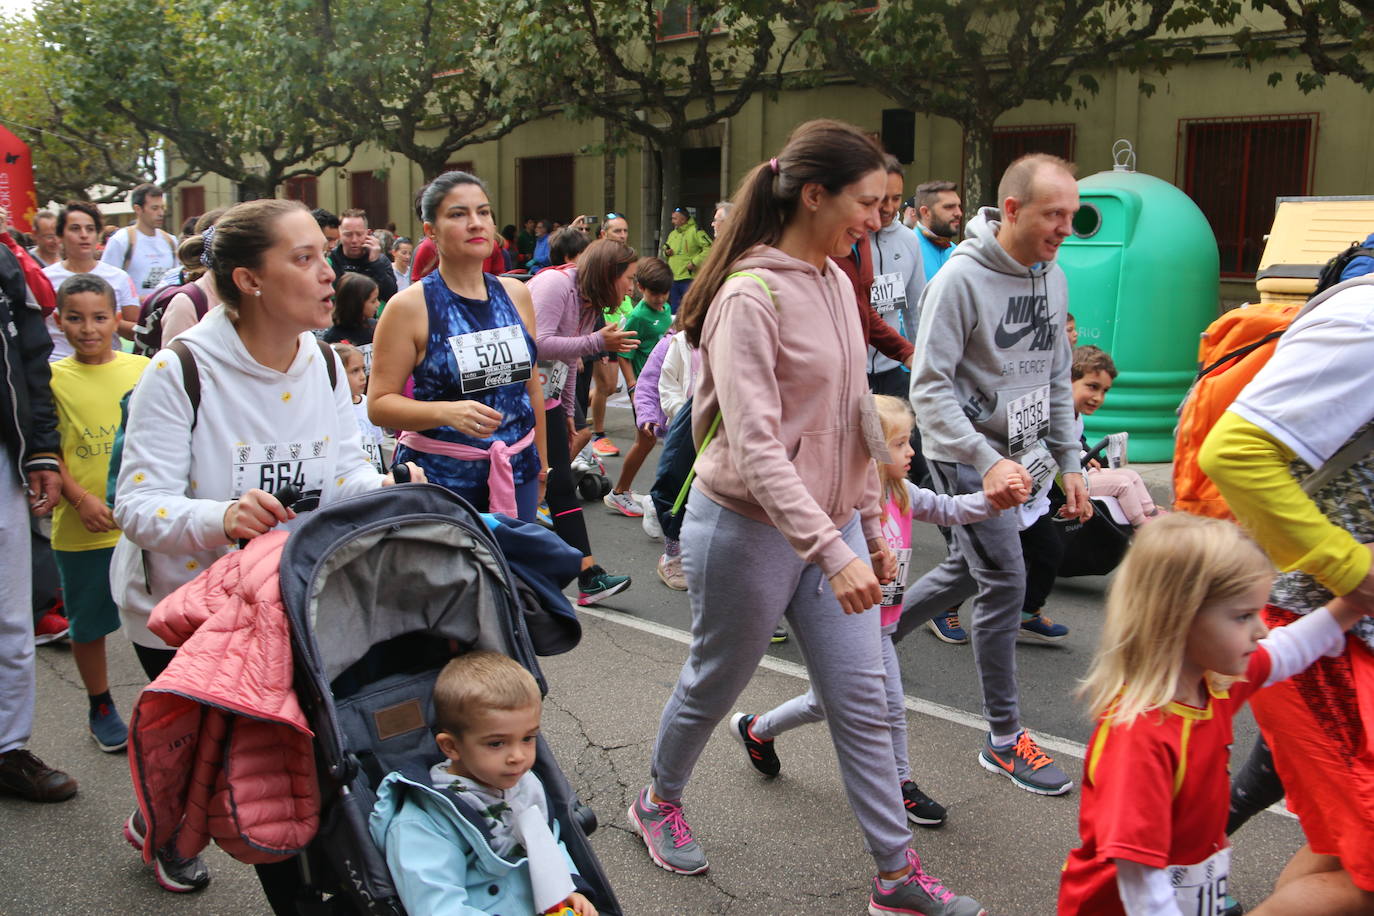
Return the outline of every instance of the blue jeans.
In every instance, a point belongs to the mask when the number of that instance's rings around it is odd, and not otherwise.
[[[680,280],[674,280],[670,289],[669,300],[670,310],[672,314],[676,314],[681,302],[692,282],[691,278]]]
[[[523,521],[532,522],[537,521],[539,483],[537,477],[515,486],[515,498],[518,518]],[[486,484],[468,488],[448,487],[454,492],[470,503],[480,512],[489,512],[489,493]]]

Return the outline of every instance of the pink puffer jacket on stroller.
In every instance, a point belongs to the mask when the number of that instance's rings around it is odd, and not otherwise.
[[[195,856],[213,839],[233,857],[250,865],[278,861],[302,851],[318,830],[320,803],[311,732],[293,689],[293,662],[289,628],[279,588],[278,566],[287,533],[274,532],[253,540],[244,550],[230,553],[156,605],[148,626],[178,652],[169,666],[139,697],[130,724],[130,764],[137,800],[148,826],[143,851],[145,863],[151,861],[152,851],[174,838],[178,856]]]

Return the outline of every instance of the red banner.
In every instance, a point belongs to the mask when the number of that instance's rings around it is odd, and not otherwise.
[[[33,219],[38,207],[34,182],[32,158],[28,145],[7,129],[0,125],[0,205],[8,211],[10,224],[20,231],[31,232]]]

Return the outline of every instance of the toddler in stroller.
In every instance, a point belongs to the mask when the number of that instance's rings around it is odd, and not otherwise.
[[[282,598],[290,619],[297,695],[314,732],[321,801],[320,831],[299,860],[306,888],[299,912],[383,914],[535,912],[529,871],[515,841],[532,854],[539,833],[587,903],[569,906],[579,914],[620,915],[618,903],[587,838],[596,817],[578,801],[536,725],[519,736],[522,748],[532,743],[533,755],[501,771],[527,777],[508,787],[471,769],[477,783],[504,792],[515,820],[487,819],[475,794],[433,790],[432,773],[448,768],[447,752],[463,744],[469,732],[446,717],[442,682],[449,665],[474,655],[454,670],[503,658],[504,680],[518,684],[524,699],[538,700],[547,690],[535,653],[563,652],[575,645],[581,628],[558,588],[576,575],[580,556],[538,525],[487,519],[443,487],[418,483],[344,501],[317,512],[286,542],[280,569]],[[464,820],[449,822],[471,849],[438,850],[395,858],[392,840],[413,799],[432,809],[440,801]],[[433,908],[438,896],[411,896],[407,889],[428,882],[436,870],[448,887],[441,907]],[[534,568],[511,572],[532,539],[543,539]],[[461,894],[480,874],[489,874],[476,893]],[[567,899],[575,887],[565,882],[555,904]],[[547,829],[535,830],[533,810]]]
[[[565,847],[557,841],[558,823],[549,816],[547,796],[533,768],[543,702],[535,678],[512,659],[491,651],[473,651],[452,660],[440,672],[433,695],[437,744],[446,759],[419,773],[393,772],[382,783],[370,821],[372,837],[382,849],[403,905],[412,913],[432,913],[469,906],[482,912],[544,913],[571,910],[578,916],[598,916],[587,896],[574,890],[579,877]]]

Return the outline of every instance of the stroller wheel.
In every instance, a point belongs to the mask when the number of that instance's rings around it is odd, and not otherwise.
[[[597,815],[593,809],[576,800],[573,807],[573,818],[584,834],[588,836],[594,833],[598,825]]]
[[[579,494],[583,500],[588,501],[598,499],[602,495],[599,480],[595,475],[586,475],[578,481],[577,487]]]
[[[597,477],[598,489],[598,497],[604,497],[611,492],[612,486],[608,477],[604,476]]]

